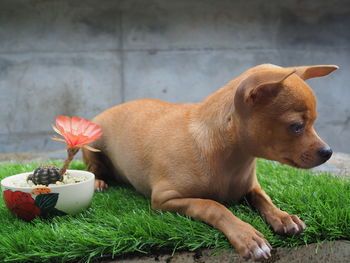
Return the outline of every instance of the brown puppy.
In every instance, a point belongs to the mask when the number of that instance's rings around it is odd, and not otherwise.
[[[271,248],[261,233],[235,216],[221,203],[240,201],[245,195],[277,233],[289,235],[297,234],[305,230],[305,225],[297,216],[288,214],[275,207],[258,183],[255,171],[255,157],[260,157],[302,168],[310,168],[323,163],[330,158],[332,151],[318,136],[313,128],[313,124],[316,118],[316,100],[311,88],[303,81],[310,78],[325,76],[339,67],[330,65],[306,66],[291,68],[282,68],[268,63],[250,69],[207,98],[204,102],[192,104],[175,104],[149,99],[137,100],[113,107],[96,116],[93,121],[101,126],[104,135],[91,146],[103,151],[99,153],[84,151],[84,159],[88,169],[96,174],[96,188],[101,190],[107,187],[103,180],[110,177],[130,184],[146,196],[151,198],[153,208],[182,213],[199,219],[217,228],[223,232],[241,256],[258,260],[269,257]]]

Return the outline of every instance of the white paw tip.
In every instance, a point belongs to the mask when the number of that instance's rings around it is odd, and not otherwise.
[[[288,230],[290,231],[295,230],[292,232],[298,232],[299,230],[299,228],[297,224],[293,223],[292,222],[289,226],[288,224]]]
[[[255,250],[254,251],[254,255],[256,259],[261,258],[262,255],[265,255],[264,251],[262,249],[258,248]]]
[[[270,253],[271,249],[266,245],[264,243],[261,247],[262,250],[266,253]]]

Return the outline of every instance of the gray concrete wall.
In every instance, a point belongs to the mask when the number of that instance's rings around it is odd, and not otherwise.
[[[113,105],[137,98],[150,97],[175,102],[191,102],[200,101],[248,68],[261,63],[272,63],[284,66],[312,64],[337,64],[342,68],[330,76],[309,81],[318,98],[319,119],[315,125],[321,136],[337,151],[350,152],[350,89],[347,84],[350,80],[350,0],[327,1],[315,0],[308,1],[224,0],[108,0],[100,1],[84,0],[1,0],[0,8],[0,152],[11,152],[56,149],[63,148],[63,144],[49,140],[52,133],[50,125],[57,115],[75,115],[88,118]]]

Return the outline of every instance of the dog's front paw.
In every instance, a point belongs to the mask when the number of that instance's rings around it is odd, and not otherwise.
[[[248,224],[247,224],[242,227],[234,234],[233,239],[231,243],[233,244],[237,251],[244,259],[249,260],[251,259],[256,261],[260,261],[271,257],[271,252],[272,248],[269,243],[264,237],[263,235]]]
[[[306,227],[305,223],[301,220],[295,215],[291,215],[287,214],[279,218],[279,220],[276,220],[274,224],[272,224],[272,226],[275,232],[282,235],[286,235],[290,236],[298,234],[304,231]]]

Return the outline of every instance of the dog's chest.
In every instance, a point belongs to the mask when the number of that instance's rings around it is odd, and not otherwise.
[[[212,176],[208,186],[211,197],[216,200],[222,202],[236,202],[242,199],[248,192],[252,187],[254,180],[255,173],[252,169],[240,169],[223,172],[219,172]]]

